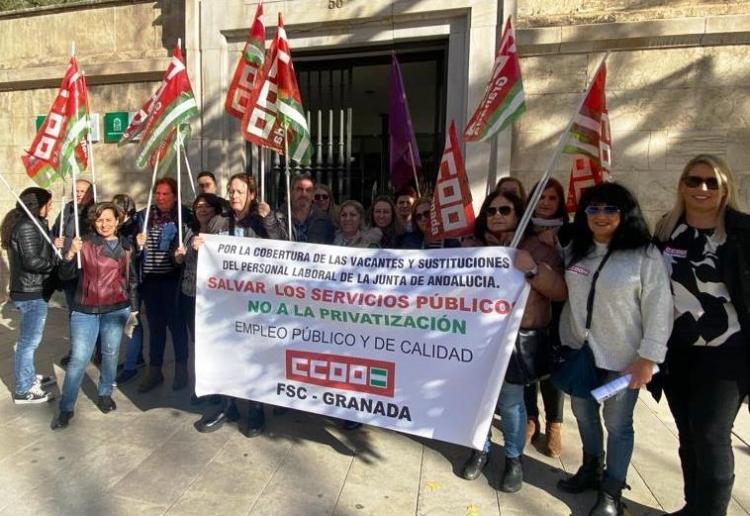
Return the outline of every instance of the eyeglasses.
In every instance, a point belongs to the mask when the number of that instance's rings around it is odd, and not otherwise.
[[[490,206],[485,209],[485,212],[488,217],[492,217],[497,214],[504,216],[510,215],[513,211],[513,207],[509,206],[505,206],[495,207]]]
[[[685,177],[681,180],[685,186],[689,188],[698,188],[705,184],[707,189],[712,190],[719,190],[719,183],[717,177],[711,177],[705,178],[698,176],[694,176],[690,175]]]
[[[621,210],[615,206],[609,205],[589,205],[584,210],[587,215],[597,215],[601,214],[610,216],[618,214]]]
[[[428,211],[416,212],[415,215],[415,219],[418,220],[425,219],[429,219],[430,213],[429,209]]]
[[[319,201],[324,200],[328,200],[329,198],[328,194],[315,194],[314,196],[314,200]]]

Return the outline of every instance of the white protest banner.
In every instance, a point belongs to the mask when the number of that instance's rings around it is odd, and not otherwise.
[[[528,295],[527,281],[513,265],[514,249],[494,247],[408,251],[349,248],[206,234],[198,259],[196,311],[196,395],[219,393],[346,419],[481,449],[484,444]]]

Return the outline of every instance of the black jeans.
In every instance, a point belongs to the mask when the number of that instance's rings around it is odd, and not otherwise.
[[[538,386],[540,386],[541,390],[545,413],[545,418],[548,423],[563,423],[564,401],[564,393],[554,386],[550,379],[544,379],[526,386],[524,395],[527,414],[527,418],[539,418],[539,409],[537,404]]]
[[[179,300],[179,276],[170,274],[148,274],[144,279],[141,290],[146,311],[146,315],[149,327],[149,338],[150,366],[162,367],[166,341],[166,332],[168,327],[173,341],[175,361],[178,364],[186,364],[188,356],[187,328]]]
[[[734,478],[734,459],[731,444],[731,429],[744,398],[748,393],[748,359],[746,350],[696,349],[682,351],[679,357],[668,356],[667,367],[668,373],[664,378],[664,390],[679,433],[679,452],[684,480],[684,493],[686,504],[686,514],[698,516],[725,516],[730,499]]]

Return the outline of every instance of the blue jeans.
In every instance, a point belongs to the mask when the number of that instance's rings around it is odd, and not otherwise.
[[[73,411],[78,393],[87,366],[91,358],[97,338],[101,336],[102,359],[98,389],[98,396],[108,396],[112,394],[117,365],[119,350],[123,329],[130,313],[130,306],[103,314],[90,314],[74,311],[71,315],[70,329],[71,333],[71,357],[65,376],[60,403],[60,410],[67,412]]]
[[[602,413],[608,434],[606,460],[606,477],[616,481],[625,481],[634,446],[633,412],[638,397],[639,389],[627,389],[604,401]],[[571,396],[571,404],[573,413],[576,418],[583,446],[584,452],[589,455],[600,457],[604,454],[603,433],[600,414],[600,404],[592,398],[584,398]],[[620,372],[609,372],[606,377],[605,382],[610,381],[620,376]]]
[[[522,455],[525,444],[526,422],[527,418],[524,395],[524,385],[516,384],[512,384],[504,382],[499,396],[498,405],[500,412],[502,424],[502,430],[504,441],[505,456],[509,458],[517,458]],[[489,435],[484,448],[485,453],[490,451],[490,442]]]
[[[32,387],[36,379],[36,373],[34,363],[34,354],[42,339],[48,311],[48,302],[43,299],[14,301],[15,306],[21,313],[21,319],[18,339],[16,343],[14,372],[16,381],[15,388],[16,394],[24,394]]]

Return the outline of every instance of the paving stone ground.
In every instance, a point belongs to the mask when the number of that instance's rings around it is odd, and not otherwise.
[[[9,303],[0,309],[0,515],[291,515],[500,515],[585,515],[593,504],[594,494],[567,495],[556,490],[555,483],[565,472],[575,471],[580,464],[580,440],[568,405],[564,427],[564,453],[560,459],[549,459],[533,447],[526,450],[524,488],[517,494],[504,494],[496,490],[502,466],[502,440],[496,420],[492,461],[482,477],[470,483],[456,476],[469,451],[461,447],[367,427],[355,432],[344,432],[330,420],[296,411],[270,418],[264,436],[247,440],[233,423],[212,434],[198,434],[191,425],[207,407],[189,405],[186,392],[171,391],[171,362],[166,365],[167,380],[150,394],[137,394],[135,381],[122,385],[114,394],[119,409],[105,416],[95,408],[97,369],[90,366],[70,427],[54,433],[48,427],[58,407],[55,402],[39,406],[15,406],[9,397],[13,383],[13,349],[18,327],[17,312]],[[658,404],[643,390],[636,408],[636,447],[628,479],[633,488],[624,494],[631,515],[650,515],[675,510],[681,506],[681,483],[675,426],[665,402]],[[741,515],[750,512],[750,415],[745,405],[736,423],[733,439],[737,479],[729,515]],[[54,299],[43,341],[35,359],[39,372],[53,372],[61,384],[65,373],[58,363],[68,348],[67,309]]]

